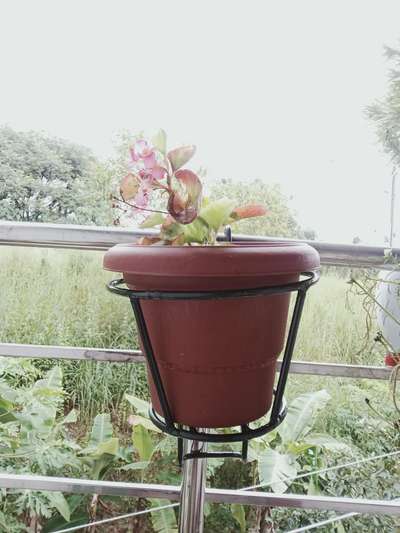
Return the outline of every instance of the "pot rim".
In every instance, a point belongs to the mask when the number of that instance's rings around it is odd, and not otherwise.
[[[320,267],[319,255],[317,251],[306,243],[278,241],[267,241],[263,243],[243,242],[217,246],[172,246],[158,245],[152,246],[133,243],[116,245],[108,250],[105,255],[103,265],[106,270],[127,274],[168,278],[174,277],[207,278],[230,278],[259,277],[294,274],[316,270]]]

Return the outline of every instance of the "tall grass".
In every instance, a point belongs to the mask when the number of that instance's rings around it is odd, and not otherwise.
[[[128,301],[114,296],[106,290],[105,284],[113,275],[102,270],[102,254],[95,252],[83,252],[11,248],[1,247],[0,252],[0,342],[64,345],[111,348],[137,348],[137,334]],[[89,420],[99,411],[117,408],[125,391],[136,394],[144,394],[145,385],[143,365],[98,363],[83,361],[63,361],[64,383],[71,400]],[[39,359],[36,364],[42,368],[47,368],[52,362]]]
[[[317,285],[309,290],[303,315],[295,352],[295,359],[314,361],[359,364],[378,364],[383,360],[372,340],[365,342],[366,329],[365,314],[362,308],[361,298],[350,292],[346,277],[340,277],[334,272],[323,275]]]

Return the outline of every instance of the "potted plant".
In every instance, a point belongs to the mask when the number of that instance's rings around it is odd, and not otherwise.
[[[141,228],[157,227],[155,236],[142,238],[137,244],[117,244],[104,255],[104,269],[121,272],[128,287],[148,291],[218,291],[276,286],[296,282],[302,273],[319,268],[319,254],[309,245],[294,242],[234,243],[217,243],[217,233],[226,225],[246,217],[266,215],[266,207],[258,205],[236,206],[227,198],[214,201],[203,198],[203,188],[199,175],[184,167],[195,153],[195,146],[186,146],[166,152],[166,134],[161,130],[151,142],[143,138],[136,138],[130,150],[130,171],[121,181],[119,204],[124,212],[146,213]],[[246,424],[266,414],[271,406],[277,359],[284,345],[290,293],[243,298],[173,301],[143,300],[141,305],[155,356],[174,421],[187,426],[206,428],[227,427]],[[163,415],[154,385],[149,374],[152,403],[158,413]],[[149,203],[153,195],[155,203]],[[163,200],[166,208],[161,207]]]

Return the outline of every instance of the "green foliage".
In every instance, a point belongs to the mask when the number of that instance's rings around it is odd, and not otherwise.
[[[233,224],[233,230],[237,233],[268,236],[285,237],[301,237],[302,233],[293,213],[289,207],[287,198],[283,194],[278,184],[268,184],[262,180],[240,181],[240,182],[229,179],[223,179],[209,184],[209,196],[214,199],[218,199],[228,197],[235,205],[258,204],[264,205],[268,211],[267,216],[252,218],[241,220]]]
[[[230,216],[233,210],[234,210],[235,204],[233,200],[225,198],[221,198],[221,199],[207,203],[202,209],[200,213],[201,220],[205,221],[205,222],[210,228],[216,232],[230,220]]]
[[[0,302],[0,337],[3,342],[100,347],[130,349],[138,348],[136,329],[129,303],[112,296],[104,287],[112,275],[101,269],[102,254],[96,252],[85,254],[75,252],[10,248],[3,247],[0,256],[1,297]],[[123,418],[124,412],[118,411],[126,391],[146,397],[147,389],[144,365],[129,364],[125,365],[86,361],[61,361],[60,365],[63,371],[64,388],[70,405],[76,406],[79,411],[81,420],[89,424],[97,413],[110,411]],[[19,384],[37,379],[41,372],[54,366],[54,360],[25,361],[8,368],[10,383]],[[24,369],[18,370],[19,365],[24,365]],[[0,358],[0,369],[3,362]]]
[[[111,208],[109,200],[110,188],[110,176],[94,157],[88,149],[57,138],[51,138],[35,132],[17,132],[8,127],[0,127],[0,219],[30,222],[57,222],[87,224],[103,224],[111,222]]]
[[[125,394],[125,398],[134,408],[136,413],[146,418],[149,416],[149,410],[150,406],[149,402],[145,401],[142,399],[130,394]]]
[[[81,477],[83,473],[93,479],[102,478],[110,469],[116,467],[121,458],[118,439],[114,438],[109,414],[100,414],[95,418],[86,449],[82,449],[72,436],[70,428],[77,420],[76,411],[72,410],[63,415],[64,392],[62,388],[62,370],[57,365],[45,373],[44,377],[26,385],[14,387],[9,383],[10,368],[16,369],[16,360],[3,359],[0,374],[0,390],[2,405],[7,407],[8,416],[0,420],[0,470],[18,474],[27,472],[40,475]],[[16,524],[13,530],[18,531],[18,518],[24,517],[28,523],[38,528],[48,519],[58,513],[65,523],[70,522],[73,514],[78,510],[82,519],[82,509],[85,505],[86,497],[80,495],[72,507],[61,492],[24,491],[9,491],[7,498],[9,510],[13,509]],[[29,366],[21,364],[18,374],[22,374],[25,368],[30,371]]]
[[[271,488],[272,492],[283,493],[291,486],[303,463],[311,462],[317,464],[314,460],[322,450],[327,449],[348,453],[351,449],[343,443],[338,442],[331,437],[319,434],[315,437],[311,433],[318,411],[323,409],[330,398],[329,394],[324,389],[316,392],[303,394],[294,399],[289,405],[287,415],[283,423],[274,432],[250,442],[250,457],[257,462],[258,475],[260,482]]]
[[[134,426],[133,431],[133,438],[132,436],[133,443],[139,455],[140,461],[149,461],[153,453],[154,446],[150,435],[148,431],[143,425],[139,424]]]
[[[239,504],[232,504],[231,507],[231,512],[237,523],[239,524],[241,533],[245,533],[246,531],[246,522],[244,506]]]
[[[367,116],[374,122],[378,138],[386,152],[390,155],[392,160],[397,166],[400,165],[400,50],[395,48],[385,47],[385,53],[387,58],[391,63],[391,68],[389,72],[389,83],[386,95],[382,100],[376,102],[367,108]]]
[[[258,456],[258,470],[260,482],[272,488],[273,492],[280,493],[285,492],[290,484],[288,480],[292,479],[297,473],[298,468],[293,457],[290,454],[280,453],[275,449],[266,449],[262,454]]]
[[[283,424],[279,427],[278,432],[284,444],[294,441],[298,441],[302,439],[308,434],[312,427],[317,411],[323,409],[330,398],[329,394],[324,390],[319,391],[303,394],[291,402],[286,418]]]
[[[169,508],[165,509],[159,510],[151,514],[151,520],[153,528],[156,533],[176,533],[178,532],[176,516],[173,508]],[[156,499],[152,501],[152,507],[159,507],[167,505],[168,501]]]
[[[86,465],[90,467],[91,479],[103,479],[110,466],[114,466],[114,460],[118,457],[119,447],[119,439],[113,436],[113,430],[109,414],[100,414],[95,417],[89,439],[88,446],[78,453],[83,459]]]
[[[75,452],[75,443],[69,439],[67,428],[71,420],[70,416],[59,418],[57,414],[63,400],[63,392],[61,388],[61,370],[57,366],[50,370],[46,375],[31,386],[13,388],[7,381],[7,360],[4,360],[0,377],[1,394],[8,404],[9,413],[13,415],[12,419],[3,419],[0,424],[0,470],[18,473],[30,472],[45,475],[55,475],[68,472],[78,472],[81,466]],[[13,495],[16,514],[27,513],[31,519],[40,520],[44,518],[50,518],[55,511],[59,512],[66,520],[70,520],[70,510],[67,501],[61,493],[34,492],[28,491],[14,491]],[[15,361],[9,365],[15,368]]]

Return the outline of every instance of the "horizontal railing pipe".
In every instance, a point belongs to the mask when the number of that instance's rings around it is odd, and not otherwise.
[[[218,489],[206,489],[205,496],[206,501],[213,503],[231,503],[258,506],[329,510],[340,512],[352,512],[379,514],[400,515],[400,503],[392,501],[361,499],[356,499],[341,497],[313,496],[290,494],[276,494],[257,491]],[[44,491],[60,491],[66,493],[80,493],[105,495],[152,499],[153,498],[177,501],[180,496],[180,487],[172,485],[159,485],[155,484],[86,480],[81,479],[7,474],[0,474],[0,487],[4,488],[37,490]]]
[[[79,347],[0,343],[0,357],[12,357],[50,359],[64,359],[103,362],[132,363],[144,362],[144,358],[141,351],[137,350],[122,350]],[[383,366],[373,366],[351,365],[331,363],[321,363],[302,361],[292,361],[290,371],[293,374],[313,375],[361,379],[362,378],[384,380],[390,376],[391,369]],[[280,370],[281,363],[279,360],[277,366],[277,371]]]
[[[130,363],[144,362],[144,358],[141,351],[137,350],[122,350],[63,346],[40,345],[22,344],[0,343],[0,357],[12,357],[50,359],[84,360],[86,361],[107,362]]]
[[[57,224],[33,223],[14,222],[0,221],[0,245],[45,247],[103,251],[118,243],[129,243],[136,242],[140,237],[155,234],[155,230],[131,230],[118,227],[103,227]],[[391,268],[388,264],[387,253],[387,248],[378,246],[372,246],[329,243],[318,241],[299,240],[313,246],[320,254],[322,264],[327,265],[358,267]],[[233,240],[236,242],[244,240],[255,242],[262,242],[266,240],[272,240],[293,242],[293,239],[286,239],[247,235],[233,234]],[[400,248],[392,249],[392,256],[400,259]]]

